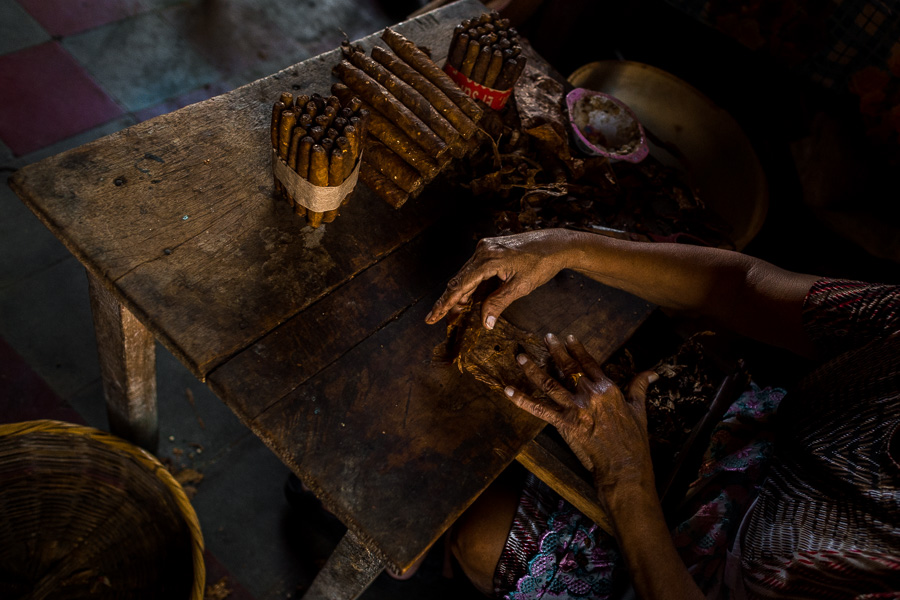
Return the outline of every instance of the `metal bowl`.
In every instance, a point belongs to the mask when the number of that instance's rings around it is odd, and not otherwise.
[[[759,231],[764,221],[768,205],[768,188],[764,172],[748,138],[734,119],[700,92],[682,80],[660,69],[641,63],[626,61],[601,61],[587,64],[573,72],[568,79],[571,86],[599,91],[616,97],[630,107],[646,131],[651,155],[662,163],[680,169],[706,205],[732,226],[731,239],[738,250],[743,249]]]

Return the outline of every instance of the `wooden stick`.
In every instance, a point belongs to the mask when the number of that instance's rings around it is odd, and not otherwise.
[[[391,94],[380,84],[348,61],[344,60],[334,67],[333,73],[366,102],[392,122],[412,139],[430,156],[436,158],[442,156],[450,147],[411,111]]]
[[[479,121],[483,112],[476,102],[467,96],[446,73],[442,70],[423,52],[405,37],[387,27],[381,37],[395,53],[432,82],[440,89],[475,122]]]

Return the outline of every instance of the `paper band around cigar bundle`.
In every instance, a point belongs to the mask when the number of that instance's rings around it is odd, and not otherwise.
[[[296,202],[313,212],[326,212],[339,208],[343,200],[354,188],[358,179],[362,156],[361,150],[353,170],[344,182],[336,186],[318,186],[314,185],[290,168],[274,149],[272,155],[273,172],[275,177],[282,185],[289,195]]]
[[[455,68],[448,62],[444,67],[444,71],[460,86],[467,96],[480,101],[495,110],[500,110],[505,106],[512,92],[512,88],[504,91],[492,89],[478,83],[472,80]]]

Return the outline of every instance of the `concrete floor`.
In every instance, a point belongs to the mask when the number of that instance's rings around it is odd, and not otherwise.
[[[99,0],[74,4],[67,0],[0,0],[0,168],[5,180],[17,168],[152,117],[223,92],[338,45],[345,32],[354,40],[398,20],[374,0],[343,0],[284,2],[269,0]],[[226,577],[234,598],[265,600],[294,597],[304,590],[342,534],[343,527],[318,510],[291,510],[282,491],[289,471],[211,393],[164,349],[157,349],[161,436],[160,456],[180,466],[197,468],[205,476],[193,501],[205,536],[210,585]],[[1,185],[0,198],[0,422],[52,417],[107,428],[84,270],[5,185]],[[762,142],[756,147],[774,150],[763,157],[773,191],[770,219],[748,252],[795,269],[889,281],[900,281],[895,262],[874,259],[854,243],[833,235],[800,201],[786,146]],[[362,598],[465,598],[478,596],[458,578],[448,581],[441,577],[441,549],[435,549],[414,579],[399,583],[382,575]],[[679,55],[657,54],[659,66],[677,71]],[[636,44],[630,57],[653,63],[652,49]],[[613,48],[597,48],[595,54],[575,61],[612,56]],[[573,61],[570,53],[557,67],[567,73]]]

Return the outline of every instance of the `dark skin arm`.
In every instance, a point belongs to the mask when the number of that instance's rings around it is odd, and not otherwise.
[[[555,426],[583,464],[592,472],[599,499],[611,521],[619,547],[624,556],[638,596],[646,600],[661,599],[671,600],[704,598],[676,552],[656,492],[650,454],[645,401],[647,388],[658,377],[653,371],[639,374],[624,393],[607,378],[600,366],[574,337],[569,336],[564,343],[549,333],[546,342],[555,362],[567,376],[583,373],[572,392],[544,372],[524,354],[517,357],[529,379],[547,394],[548,400],[536,401],[524,392],[509,387],[504,391],[516,405]]]
[[[788,272],[764,261],[731,251],[686,245],[633,242],[614,239],[595,234],[558,229],[481,240],[471,258],[448,284],[426,321],[433,324],[466,302],[481,282],[497,276],[503,283],[483,303],[482,321],[490,329],[496,319],[509,304],[547,282],[563,269],[569,268],[608,285],[627,291],[662,307],[711,317],[733,331],[761,341],[786,348],[805,356],[812,356],[813,349],[802,328],[801,309],[805,294],[818,277]]]

